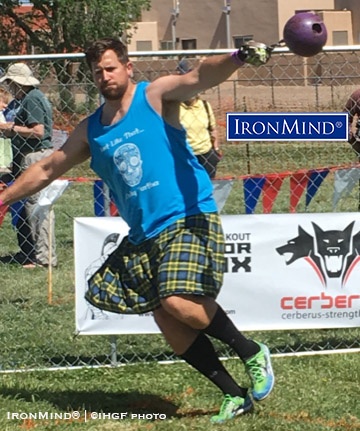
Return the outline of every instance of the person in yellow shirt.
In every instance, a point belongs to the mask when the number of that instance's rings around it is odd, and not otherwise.
[[[215,118],[213,110],[209,102],[202,99],[198,96],[185,101],[180,104],[180,121],[187,133],[187,139],[199,161],[204,167],[211,178],[215,178],[217,165],[221,158]],[[177,67],[178,74],[185,74],[191,71],[191,67],[186,60],[181,60]]]

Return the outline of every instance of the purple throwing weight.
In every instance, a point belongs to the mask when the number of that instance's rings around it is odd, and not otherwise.
[[[320,17],[316,14],[311,12],[299,12],[290,18],[285,24],[283,32],[283,38],[290,51],[300,56],[309,57],[316,55],[321,51],[327,40],[327,31],[324,23]]]

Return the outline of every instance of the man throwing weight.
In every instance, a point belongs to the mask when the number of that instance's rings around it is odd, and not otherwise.
[[[223,392],[224,399],[218,414],[212,417],[213,422],[220,423],[253,409],[253,400],[259,401],[269,396],[274,384],[269,349],[264,345],[248,339],[240,333],[216,301],[223,280],[224,266],[224,241],[220,220],[212,193],[212,184],[204,168],[200,165],[186,140],[186,133],[179,123],[179,103],[206,89],[221,83],[245,63],[256,65],[265,64],[270,56],[270,50],[257,44],[247,46],[233,53],[209,57],[188,74],[161,77],[150,83],[144,82],[132,83],[133,65],[129,60],[126,47],[117,39],[105,38],[93,43],[85,54],[96,84],[105,101],[95,112],[79,124],[62,148],[32,166],[11,186],[0,195],[0,204],[9,204],[42,189],[74,166],[90,158],[92,168],[104,181],[111,191],[121,215],[130,227],[129,234],[96,273],[90,278],[86,298],[93,305],[104,310],[120,313],[142,313],[153,311],[155,321],[174,352],[211,381]],[[219,360],[209,336],[222,341],[232,348],[242,360],[252,382],[251,390],[239,385]]]

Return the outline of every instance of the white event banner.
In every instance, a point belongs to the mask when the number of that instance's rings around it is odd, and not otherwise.
[[[225,238],[226,271],[224,277],[224,282],[218,301],[240,330],[244,331],[294,329],[334,328],[360,326],[360,219],[358,213],[310,213],[300,214],[221,215]],[[76,218],[74,224],[76,292],[76,330],[81,334],[113,334],[158,333],[159,329],[153,321],[152,312],[141,315],[122,315],[100,310],[90,305],[84,298],[88,278],[100,267],[107,257],[117,246],[128,231],[126,223],[119,217],[91,217],[87,218]]]

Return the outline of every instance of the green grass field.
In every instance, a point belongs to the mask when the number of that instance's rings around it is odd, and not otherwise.
[[[31,271],[12,265],[1,265],[2,282],[0,293],[1,320],[0,325],[1,346],[0,369],[4,371],[0,376],[0,430],[8,431],[26,429],[47,430],[74,429],[97,430],[208,430],[210,416],[220,407],[221,397],[219,391],[185,364],[159,365],[157,360],[175,359],[160,335],[117,336],[115,357],[110,337],[94,336],[75,336],[74,296],[73,219],[78,216],[93,216],[92,182],[73,183],[56,204],[56,234],[60,264],[52,273],[52,303],[48,302],[49,280],[47,270],[40,268]],[[277,381],[273,395],[265,402],[257,405],[254,413],[237,419],[233,424],[210,427],[214,429],[264,431],[360,430],[359,384],[360,378],[360,353],[327,355],[295,357],[274,357],[274,365]],[[341,165],[355,160],[347,144],[310,144],[276,144],[226,145],[218,173],[218,177],[277,172]],[[266,331],[248,334],[268,344],[273,353],[323,350],[353,347],[359,348],[360,328],[298,331]],[[330,173],[307,209],[302,198],[298,211],[321,212],[332,212],[333,177]],[[143,414],[159,413],[167,415],[165,420],[151,421],[133,419],[84,421],[85,412]],[[33,413],[40,412],[67,413],[78,410],[82,415],[79,421],[55,419],[33,421],[18,419],[8,419],[8,413]],[[242,180],[235,180],[233,189],[223,212],[229,214],[244,214],[244,204]],[[16,251],[16,237],[8,215],[0,230],[1,255]],[[286,180],[274,205],[274,213],[289,212],[289,189]],[[358,211],[359,190],[355,187],[352,193],[340,202],[338,211]],[[238,360],[230,359],[225,364],[239,376],[239,382],[247,381]],[[84,165],[70,173],[71,177],[94,176]],[[221,344],[215,344],[221,356],[232,356]],[[68,367],[106,365],[108,368],[64,369]],[[115,359],[117,363],[125,366],[110,368]],[[45,370],[52,367],[65,367],[58,371]],[[27,372],[9,373],[5,372],[13,369]],[[261,205],[257,205],[256,212],[261,212]]]
[[[118,430],[171,431],[196,430],[297,431],[357,431],[360,427],[359,382],[360,378],[359,353],[351,353],[304,357],[274,357],[273,362],[276,379],[276,385],[270,397],[262,402],[256,404],[254,412],[237,418],[225,424],[212,426],[209,421],[211,416],[217,412],[221,401],[221,394],[214,386],[184,363],[166,365],[154,363],[139,364],[113,369],[108,368],[10,374],[1,376],[0,416],[0,429],[4,431],[27,429],[46,430]],[[239,360],[229,360],[224,364],[245,385],[248,381]],[[29,419],[29,413],[69,414],[59,418]],[[72,412],[79,412],[80,419],[66,419]],[[99,418],[103,414],[102,420],[93,417]]]

